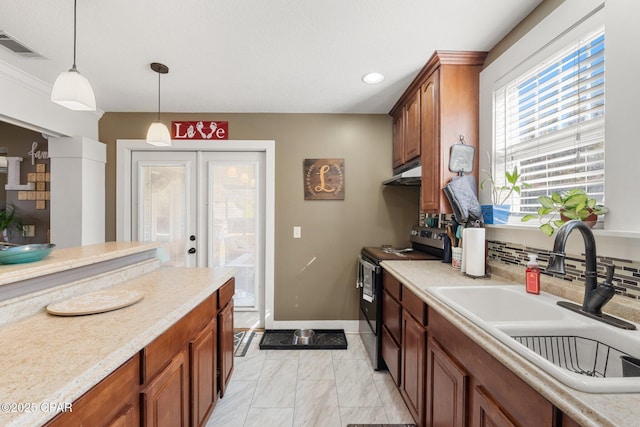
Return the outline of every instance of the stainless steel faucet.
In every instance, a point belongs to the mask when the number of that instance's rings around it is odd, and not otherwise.
[[[585,244],[585,262],[586,266],[585,275],[585,293],[582,310],[597,315],[602,314],[602,307],[612,298],[615,293],[615,289],[611,284],[615,267],[614,265],[607,265],[607,279],[602,285],[598,286],[597,279],[596,248],[595,240],[592,231],[583,221],[573,220],[564,224],[557,233],[554,243],[553,253],[551,255],[547,271],[565,275],[565,250],[566,242],[570,234],[574,229],[578,229],[581,233]]]

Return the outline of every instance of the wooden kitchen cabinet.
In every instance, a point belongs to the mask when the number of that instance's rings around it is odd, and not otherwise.
[[[431,338],[428,342],[427,349],[427,354],[426,423],[426,427],[436,427],[440,426],[461,427],[467,426],[467,405],[469,375],[463,367],[443,350],[436,340]]]
[[[393,118],[392,154],[392,165],[393,169],[399,168],[405,163],[404,146],[404,126],[405,118],[403,109],[400,109]]]
[[[189,375],[187,351],[183,350],[173,357],[169,364],[145,387],[142,393],[143,417],[143,425],[147,427],[185,427],[189,425]]]
[[[140,405],[139,400],[140,378],[140,357],[137,353],[130,359],[73,403],[72,411],[61,413],[46,424],[47,427],[64,427],[72,425],[120,427],[138,427],[140,423]]]
[[[452,213],[451,207],[442,189],[455,174],[448,169],[450,147],[458,142],[463,134],[466,143],[476,148],[473,175],[478,181],[479,98],[479,74],[487,52],[445,51],[436,51],[427,62],[391,110],[389,114],[394,118],[394,169],[397,161],[396,156],[396,139],[402,134],[402,153],[415,152],[408,141],[420,140],[420,146],[417,152],[422,165],[421,204],[421,211],[427,213]],[[403,117],[403,129],[401,133],[396,128],[396,121],[399,117]],[[419,128],[412,128],[417,124]]]
[[[221,398],[224,395],[234,368],[234,334],[233,325],[234,321],[233,314],[233,310],[234,306],[232,297],[235,291],[235,282],[231,280],[221,287],[218,294],[218,367],[219,365],[218,386]]]
[[[418,426],[423,426],[424,414],[425,392],[424,383],[425,375],[426,335],[424,327],[421,322],[412,317],[408,310],[403,310],[402,317],[401,378],[400,391],[410,412]]]
[[[214,317],[210,322],[190,343],[190,349],[191,387],[191,412],[193,419],[193,425],[197,426],[201,426],[205,425],[215,405],[217,398],[217,383],[216,379],[217,365],[217,319]]]
[[[553,405],[519,377],[508,369],[456,327],[430,307],[428,331],[431,344],[435,342],[437,347],[432,345],[429,350],[442,349],[441,359],[448,358],[450,365],[457,366],[459,376],[467,373],[465,383],[468,390],[468,401],[464,404],[470,426],[491,426],[528,425],[540,427],[557,427],[558,411]],[[450,385],[445,380],[444,385],[426,397],[430,400],[438,401],[438,393],[454,395]],[[434,369],[427,369],[428,390],[443,382],[434,376]],[[427,415],[427,425],[429,425],[429,415]]]

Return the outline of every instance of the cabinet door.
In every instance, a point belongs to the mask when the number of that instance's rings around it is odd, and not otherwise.
[[[420,109],[421,111],[420,98],[421,91],[419,88],[409,100],[404,108],[404,161],[405,163],[419,156],[421,151],[421,122]]]
[[[191,391],[191,410],[192,424],[196,426],[204,426],[216,402],[217,396],[217,391],[216,370],[217,366],[216,355],[217,322],[214,317],[209,324],[190,342]]]
[[[401,381],[400,375],[401,357],[401,351],[399,346],[393,339],[388,331],[387,327],[383,324],[381,335],[381,349],[382,357],[386,364],[389,372],[396,385],[400,385]]]
[[[429,338],[427,348],[427,391],[426,426],[431,427],[445,426],[454,427],[465,427],[467,423],[467,391],[469,379],[468,373],[454,360],[447,354],[435,340]]]
[[[45,425],[49,427],[64,427],[73,425],[98,426],[138,427],[140,423],[140,405],[139,401],[140,379],[140,358],[138,353],[73,403],[72,411],[61,413]]]
[[[472,427],[515,427],[517,426],[506,413],[504,413],[500,407],[481,385],[474,388],[473,405],[473,414]]]
[[[393,119],[393,131],[392,154],[392,167],[397,168],[405,163],[404,152],[404,113],[401,109],[398,114]]]
[[[440,140],[439,99],[439,71],[435,70],[424,83],[421,87],[421,115],[422,167],[421,204],[421,208],[423,212],[438,213],[440,208],[440,198],[441,188],[440,169],[441,165]]]
[[[142,393],[144,413],[143,412],[144,425],[148,427],[186,427],[189,423],[189,414],[188,410],[189,392],[188,360],[185,349],[177,354],[171,361],[147,386]]]
[[[400,343],[401,341],[402,308],[399,303],[391,297],[387,291],[382,291],[382,320],[383,324],[387,329],[389,333],[396,343]]]
[[[219,375],[218,385],[220,392],[220,397],[223,397],[232,373],[234,366],[234,340],[233,317],[233,300],[230,300],[228,304],[218,313],[218,353]]]
[[[416,320],[405,310],[403,310],[402,337],[401,379],[400,390],[410,412],[418,426],[423,426],[425,396],[424,392],[426,340],[426,333],[422,324]]]

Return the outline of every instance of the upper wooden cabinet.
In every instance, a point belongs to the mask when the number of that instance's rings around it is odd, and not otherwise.
[[[393,165],[396,169],[396,145],[401,143],[405,163],[410,160],[409,151],[420,158],[422,165],[421,211],[428,213],[452,213],[451,208],[442,189],[455,174],[448,169],[450,147],[459,142],[461,134],[466,143],[476,148],[473,174],[478,181],[479,96],[479,74],[487,52],[436,51],[429,60],[389,113],[394,119],[394,154]],[[396,132],[398,117],[402,117],[402,132]],[[419,141],[419,148],[412,147],[415,141]],[[402,143],[396,141],[400,134],[403,138]]]
[[[392,167],[396,169],[419,157],[421,152],[420,127],[420,90],[416,90],[406,101],[393,115],[393,150]]]

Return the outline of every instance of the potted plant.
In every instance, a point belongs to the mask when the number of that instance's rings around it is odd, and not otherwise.
[[[23,227],[22,221],[17,217],[15,215],[16,211],[15,206],[11,205],[11,206],[4,209],[0,210],[0,241],[8,242],[11,231],[15,229],[15,230],[22,231]]]
[[[507,224],[510,213],[510,204],[507,203],[514,192],[519,195],[522,188],[530,187],[530,185],[521,181],[522,177],[516,165],[512,171],[505,170],[505,185],[498,185],[491,171],[482,170],[488,177],[480,183],[480,188],[484,189],[486,185],[491,185],[491,205],[482,205],[481,207],[485,224]],[[489,163],[491,163],[491,159],[489,155]]]
[[[540,196],[537,199],[540,204],[537,214],[527,214],[520,220],[524,222],[536,218],[541,221],[540,230],[548,236],[552,236],[556,228],[560,228],[564,223],[570,220],[580,220],[592,227],[596,224],[598,215],[604,214],[608,212],[608,208],[603,205],[597,203],[596,199],[591,197],[582,189],[572,189],[561,193],[553,192],[551,196]]]

